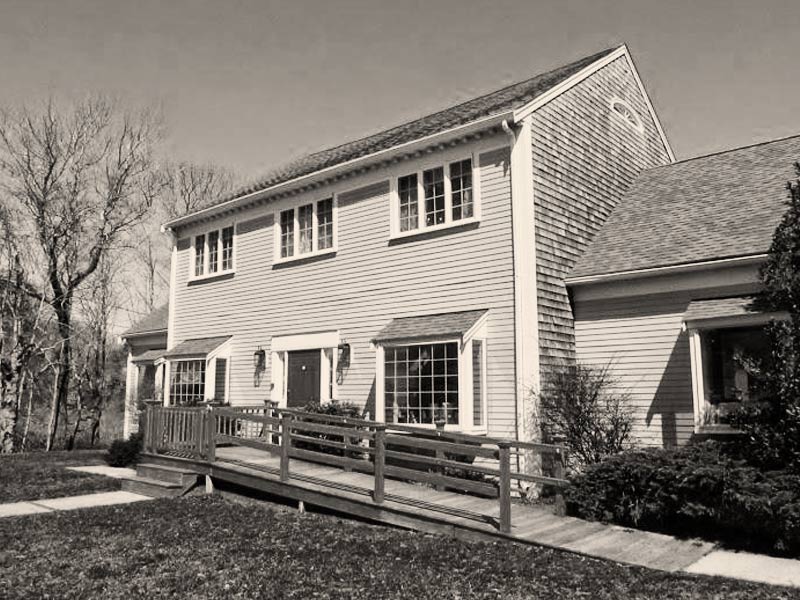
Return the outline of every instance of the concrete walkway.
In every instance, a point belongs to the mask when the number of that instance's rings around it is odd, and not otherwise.
[[[150,497],[123,491],[107,492],[52,499],[47,499],[0,504],[0,518],[45,513],[73,510],[85,508],[132,503],[152,499]]]
[[[710,553],[686,568],[685,572],[700,574],[718,576],[783,586],[800,587],[800,560],[787,559],[743,552],[735,552],[718,550]]]
[[[121,468],[102,465],[97,465],[93,466],[71,467],[65,467],[68,470],[87,473],[97,475],[101,475],[117,479],[129,479],[136,476],[136,470],[131,468]]]

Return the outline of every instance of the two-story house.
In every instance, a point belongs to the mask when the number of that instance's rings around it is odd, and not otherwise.
[[[235,405],[255,405],[270,400],[284,407],[334,399],[363,405],[374,419],[429,426],[443,418],[448,429],[530,439],[537,406],[531,391],[538,387],[542,371],[574,353],[572,313],[564,278],[641,170],[672,162],[673,155],[626,46],[604,51],[409,123],[302,158],[209,207],[164,224],[173,239],[169,308],[165,322],[132,329],[129,382],[138,382],[149,372],[167,405],[214,398]],[[137,347],[137,335],[149,344]],[[129,406],[137,394],[129,390]]]

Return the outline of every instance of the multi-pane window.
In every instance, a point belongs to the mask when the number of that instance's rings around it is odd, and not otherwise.
[[[423,180],[425,204],[425,217],[426,226],[441,224],[445,222],[445,196],[444,169],[441,167],[423,171]]]
[[[313,251],[313,234],[314,230],[313,221],[313,204],[310,204],[299,207],[298,212],[299,250],[299,254],[308,253]]]
[[[475,183],[473,179],[473,162],[471,158],[461,160],[399,177],[397,181],[397,193],[393,210],[395,215],[392,230],[396,235],[434,227],[442,227],[475,218],[477,214],[477,202],[475,196]]]
[[[281,258],[291,257],[294,253],[294,208],[280,212],[280,254]]]
[[[194,405],[204,400],[205,390],[205,360],[193,360],[191,361],[181,361],[173,362],[171,366],[170,387],[170,404],[175,405]]]
[[[322,200],[317,203],[318,240],[318,250],[328,249],[333,247],[333,198]]]
[[[219,231],[213,231],[208,233],[208,269],[209,273],[214,273],[218,271],[219,250],[218,246],[219,244]]]
[[[233,271],[234,233],[234,227],[230,226],[219,230],[214,230],[194,237],[194,263],[193,272],[195,278]]]
[[[195,237],[195,263],[194,272],[195,276],[202,276],[205,271],[205,235],[199,235]]]
[[[459,421],[459,399],[458,395],[459,371],[459,350],[457,342],[389,347],[384,350],[384,378],[385,420],[390,423],[431,424],[443,420],[446,424],[457,425]]]
[[[418,228],[418,179],[416,174],[412,174],[404,177],[399,178],[398,182],[400,229],[401,232],[410,231]]]
[[[450,164],[450,178],[452,194],[452,217],[453,221],[469,218],[473,216],[472,177],[472,163],[471,159],[468,159]]]
[[[279,218],[279,259],[284,259],[335,249],[335,202],[333,198],[327,198],[316,202],[281,211]]]
[[[222,229],[222,270],[227,271],[233,269],[233,246],[234,230],[233,225]]]

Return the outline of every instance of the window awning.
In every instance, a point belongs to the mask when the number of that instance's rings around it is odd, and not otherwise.
[[[689,327],[712,326],[723,322],[735,325],[740,323],[744,325],[765,323],[772,319],[781,319],[786,317],[785,313],[766,313],[756,310],[753,306],[754,296],[740,296],[734,297],[693,301],[689,303],[683,318],[684,324]]]
[[[132,362],[137,363],[151,363],[161,358],[166,354],[166,350],[162,348],[163,349],[148,350],[135,354],[131,358]]]
[[[172,359],[181,358],[204,357],[211,353],[229,340],[233,336],[219,336],[221,337],[198,338],[186,340],[182,342],[169,351],[164,354],[165,358]]]
[[[746,315],[759,314],[750,308],[753,300],[753,296],[743,296],[737,297],[692,301],[688,306],[684,318],[685,321],[703,320],[713,318],[726,318]]]
[[[372,341],[377,345],[407,341],[454,338],[464,339],[471,330],[479,325],[488,313],[487,309],[430,315],[396,318],[380,331]]]

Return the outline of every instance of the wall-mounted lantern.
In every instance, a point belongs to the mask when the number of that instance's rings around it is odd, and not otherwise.
[[[265,368],[266,360],[266,354],[264,349],[260,345],[253,355],[253,364],[256,369],[260,370]]]

